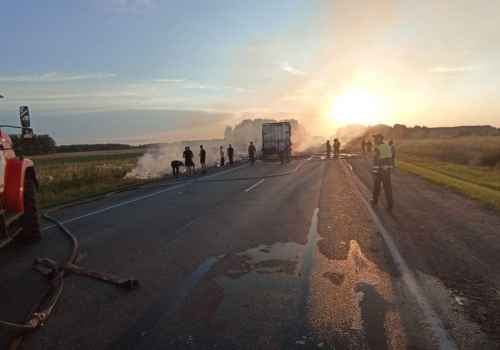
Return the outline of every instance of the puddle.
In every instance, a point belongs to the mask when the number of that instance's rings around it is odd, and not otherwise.
[[[281,348],[305,348],[336,347],[362,348],[364,343],[376,348],[384,348],[391,331],[387,330],[388,306],[393,297],[390,278],[380,271],[375,263],[367,258],[356,241],[339,242],[348,252],[345,260],[331,260],[322,255],[317,247],[317,241],[321,239],[317,231],[319,209],[315,208],[305,246],[292,242],[280,242],[269,245],[260,245],[237,254],[239,263],[232,265],[232,269],[213,278],[214,284],[223,290],[223,297],[216,302],[212,317],[215,323],[228,325],[223,334],[236,349],[253,343],[255,348],[265,347],[261,339],[270,339]],[[199,266],[195,273],[177,290],[161,303],[161,317],[170,317],[177,311],[200,277],[210,269],[218,259],[211,258]],[[136,331],[138,335],[147,331],[147,337],[155,334],[143,324]],[[369,330],[369,336],[364,335]],[[258,340],[254,334],[259,334]]]
[[[229,276],[223,275],[216,277],[216,283],[227,291],[250,290],[289,290],[292,279],[297,280],[298,276],[302,280],[307,281],[313,265],[313,251],[318,237],[317,230],[318,215],[319,209],[316,207],[311,223],[311,227],[308,233],[306,245],[302,245],[292,242],[283,243],[281,242],[270,245],[261,245],[238,254],[240,256],[246,256],[248,259],[242,269],[228,271]],[[264,278],[263,275],[269,275]]]

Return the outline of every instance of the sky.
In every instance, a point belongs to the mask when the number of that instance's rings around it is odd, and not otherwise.
[[[234,126],[242,120],[256,118],[299,119],[313,135],[333,135],[338,127],[353,123],[368,124],[378,123],[435,126],[478,125],[500,126],[500,1],[495,0],[217,0],[55,0],[3,0],[0,9],[0,96],[0,123],[18,125],[18,106],[28,105],[35,133],[51,135],[60,144],[117,142],[135,144],[222,137],[226,125]]]

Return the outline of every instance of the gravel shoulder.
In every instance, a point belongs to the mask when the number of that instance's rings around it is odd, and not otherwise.
[[[457,344],[461,348],[487,349],[500,348],[500,266],[498,255],[500,251],[500,214],[495,211],[483,208],[475,202],[446,187],[432,183],[415,175],[397,170],[392,179],[395,205],[393,213],[385,212],[385,196],[381,195],[382,202],[375,210],[393,238],[402,255],[421,283]],[[371,198],[372,181],[371,170],[371,159],[353,159],[348,162],[358,179],[358,184],[366,198]]]

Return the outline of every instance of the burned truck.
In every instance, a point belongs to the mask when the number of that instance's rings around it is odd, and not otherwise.
[[[281,139],[285,144],[289,139],[291,142],[291,126],[290,122],[279,122],[277,123],[266,123],[262,124],[262,157],[265,158],[271,155],[278,154],[278,144]]]

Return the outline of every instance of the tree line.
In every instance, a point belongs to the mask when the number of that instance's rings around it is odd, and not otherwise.
[[[31,139],[23,139],[20,134],[13,134],[8,136],[10,136],[13,147],[17,154],[29,156],[38,155],[45,155],[57,153],[80,152],[102,151],[119,150],[126,150],[140,148],[144,148],[140,146],[133,146],[126,144],[113,143],[101,144],[85,144],[65,145],[57,146],[56,142],[50,135],[44,134],[35,134]]]

